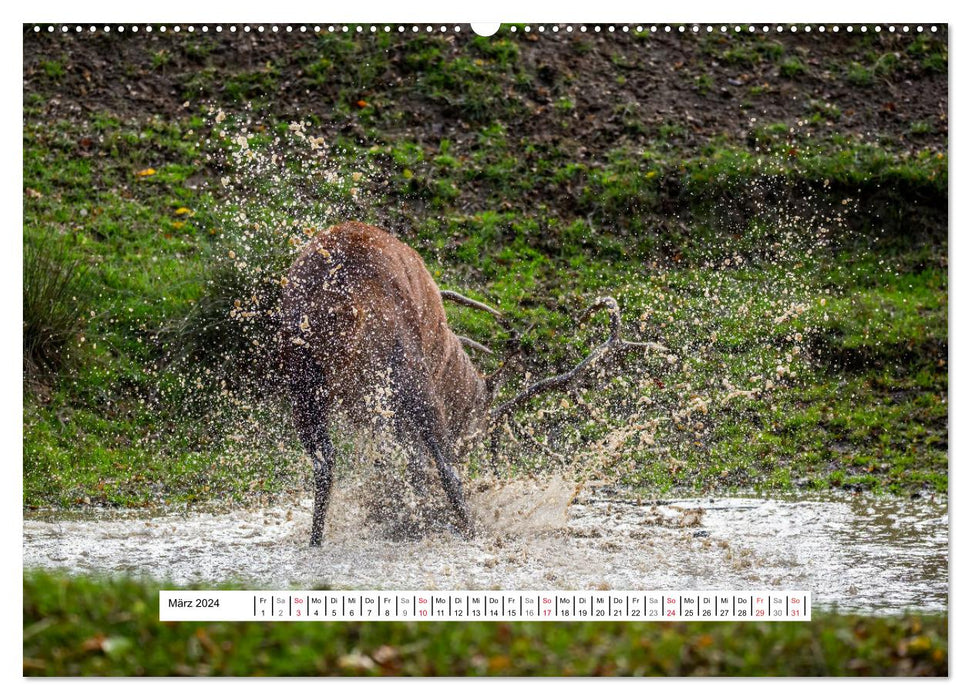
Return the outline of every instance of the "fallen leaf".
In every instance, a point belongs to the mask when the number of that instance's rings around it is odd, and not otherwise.
[[[511,661],[509,657],[504,655],[498,655],[489,659],[488,666],[490,672],[494,672],[501,671],[510,667],[511,665]]]
[[[147,168],[136,173],[136,177],[142,178],[151,176],[156,174],[156,170],[152,168]]]
[[[113,636],[104,640],[101,647],[105,654],[112,658],[121,658],[129,650],[133,643],[129,638],[118,636]]]
[[[101,651],[104,643],[106,639],[104,635],[98,634],[86,640],[81,643],[81,647],[82,651]]]
[[[906,650],[909,655],[919,655],[930,651],[932,644],[928,636],[919,636],[911,639],[907,642]]]
[[[369,657],[356,651],[340,657],[337,664],[342,668],[349,670],[366,671],[375,668],[375,662]]]
[[[382,645],[372,652],[371,656],[375,662],[385,667],[398,658],[398,650],[393,647],[386,645]]]

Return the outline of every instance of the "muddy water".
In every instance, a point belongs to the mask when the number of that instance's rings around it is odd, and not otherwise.
[[[63,513],[34,514],[24,521],[23,566],[153,577],[178,584],[234,581],[256,587],[452,589],[810,589],[818,606],[881,614],[911,610],[946,611],[948,580],[948,505],[941,499],[906,499],[864,496],[804,496],[787,499],[725,498],[642,502],[611,489],[583,488],[557,480],[481,485],[471,496],[481,531],[471,542],[458,539],[446,526],[427,529],[422,536],[400,537],[401,527],[389,532],[387,518],[374,519],[353,489],[336,494],[323,548],[308,548],[310,499],[258,510],[168,512],[146,517],[145,511],[101,513],[94,517],[65,517]]]

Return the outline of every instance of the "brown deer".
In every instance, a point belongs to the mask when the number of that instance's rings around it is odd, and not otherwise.
[[[390,233],[359,222],[338,224],[317,234],[300,253],[283,281],[281,361],[288,386],[296,430],[313,463],[314,501],[310,545],[319,547],[334,474],[334,449],[328,432],[333,417],[340,412],[357,426],[371,425],[376,417],[386,419],[397,439],[409,448],[409,478],[421,497],[426,458],[432,459],[464,536],[473,536],[474,526],[455,466],[468,450],[500,421],[535,396],[568,386],[593,366],[630,349],[665,349],[656,343],[633,343],[620,339],[620,309],[611,297],[598,298],[586,315],[603,308],[610,313],[610,337],[571,371],[537,382],[503,403],[493,406],[500,383],[520,356],[518,336],[499,311],[454,292],[440,291],[417,253]],[[493,315],[510,334],[508,354],[494,374],[485,377],[476,368],[462,346],[491,354],[487,347],[450,331],[442,299],[469,306]]]

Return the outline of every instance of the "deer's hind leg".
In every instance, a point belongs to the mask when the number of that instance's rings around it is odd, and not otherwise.
[[[475,534],[471,513],[464,496],[460,478],[454,467],[451,453],[444,439],[445,429],[440,417],[427,400],[421,400],[418,407],[413,407],[414,424],[419,440],[416,446],[417,460],[414,465],[410,464],[409,469],[414,469],[415,477],[424,486],[424,462],[422,452],[426,451],[433,459],[447,497],[458,518],[461,531],[465,537],[471,537]],[[421,470],[421,475],[417,476],[417,470]]]
[[[321,545],[324,522],[329,502],[333,482],[334,464],[334,449],[326,429],[323,430],[313,457],[314,501],[314,506],[312,519],[310,545],[316,547]]]
[[[314,501],[311,529],[310,546],[316,547],[321,545],[324,523],[333,483],[335,456],[334,448],[329,435],[329,421],[322,395],[322,387],[291,386],[290,390],[293,417],[296,430],[304,448],[310,457],[313,465]]]
[[[449,500],[459,519],[461,534],[468,539],[474,536],[475,530],[470,510],[463,494],[460,478],[441,446],[433,437],[427,441],[428,448],[433,457],[444,489]]]
[[[415,442],[416,462],[409,465],[409,474],[417,473],[412,470],[423,469],[422,452],[424,448],[434,461],[445,492],[452,507],[458,517],[462,534],[467,537],[474,536],[474,528],[470,510],[464,497],[460,479],[453,465],[452,455],[446,439],[447,431],[439,411],[435,409],[432,399],[424,388],[429,385],[426,377],[410,376],[400,372],[396,377],[396,397],[401,415],[406,416],[409,427],[418,438]],[[424,475],[419,478],[419,486],[423,483]],[[404,362],[398,367],[405,367]]]
[[[416,417],[414,433],[418,438],[411,444],[407,468],[409,480],[418,497],[424,501],[428,496],[428,486],[427,461],[429,454],[435,465],[448,501],[458,518],[460,531],[466,538],[474,536],[474,527],[471,513],[464,496],[461,481],[448,454],[444,441],[438,436],[444,433],[437,431],[434,418],[418,413]]]

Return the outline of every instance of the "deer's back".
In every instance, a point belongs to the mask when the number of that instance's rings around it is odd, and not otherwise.
[[[282,342],[285,363],[311,358],[330,399],[353,411],[364,397],[389,384],[392,374],[422,383],[436,404],[446,401],[450,394],[469,390],[461,388],[474,371],[456,336],[448,328],[439,290],[417,252],[390,234],[363,223],[352,222],[334,226],[316,235],[301,252],[288,273],[282,303],[284,325]]]

